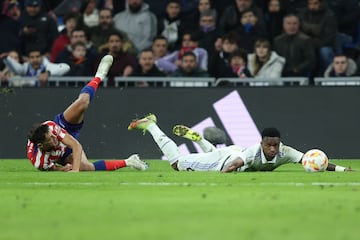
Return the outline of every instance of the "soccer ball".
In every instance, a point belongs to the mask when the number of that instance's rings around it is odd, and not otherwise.
[[[302,164],[306,172],[321,172],[325,171],[328,165],[328,158],[324,152],[318,149],[311,149],[305,153],[302,159]]]

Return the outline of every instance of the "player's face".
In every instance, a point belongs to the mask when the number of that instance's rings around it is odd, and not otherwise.
[[[59,141],[55,135],[50,131],[45,135],[45,140],[37,146],[40,146],[38,147],[45,151],[51,151],[55,149],[59,145]]]
[[[264,137],[262,140],[261,145],[265,156],[267,160],[271,160],[276,156],[279,151],[280,142],[280,138],[276,137]]]

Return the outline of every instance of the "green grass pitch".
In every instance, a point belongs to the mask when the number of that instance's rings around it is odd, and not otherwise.
[[[109,239],[184,240],[275,239],[300,240],[323,239],[356,240],[360,238],[360,160],[337,160],[331,161],[344,166],[353,166],[354,172],[343,172],[305,173],[300,164],[288,164],[272,172],[240,173],[223,174],[215,172],[177,172],[172,170],[166,161],[148,160],[150,167],[148,171],[142,172],[127,168],[112,172],[86,172],[76,173],[40,172],[34,169],[27,160],[0,160],[0,240],[47,240],[51,239],[62,240],[105,240]]]

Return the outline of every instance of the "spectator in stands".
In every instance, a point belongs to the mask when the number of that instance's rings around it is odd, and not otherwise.
[[[0,53],[5,53],[10,51],[14,49],[20,49],[21,43],[19,37],[19,33],[21,28],[21,24],[19,18],[21,17],[20,4],[16,1],[3,1],[0,6],[0,30],[1,34],[5,37],[0,38]]]
[[[167,55],[168,53],[168,42],[166,38],[162,36],[158,36],[154,38],[151,49],[152,49],[154,56],[155,61]]]
[[[360,23],[360,2],[357,0],[331,0],[327,1],[330,8],[335,14],[338,25],[337,30],[338,28],[337,39],[337,46],[336,53],[343,53],[344,49],[349,48],[350,52],[349,55],[357,55],[350,49],[356,47],[351,44],[357,42],[355,40],[360,41],[357,36],[360,35],[359,29]]]
[[[209,76],[207,72],[199,67],[197,60],[197,57],[194,52],[190,51],[188,51],[183,54],[179,68],[177,68],[175,72],[174,72],[169,76],[178,77],[207,77]]]
[[[86,27],[93,27],[98,25],[99,23],[99,11],[97,8],[97,1],[95,0],[86,0],[82,2],[81,12],[83,17],[83,21]]]
[[[156,36],[157,32],[157,19],[155,15],[149,10],[149,5],[142,0],[127,0],[126,10],[123,11],[115,15],[114,18],[115,27],[120,30],[126,32],[129,37],[135,45],[138,51],[150,47],[152,43],[152,39]]]
[[[251,74],[253,76],[256,78],[280,78],[285,64],[285,58],[279,56],[276,52],[272,50],[269,40],[265,39],[259,39],[255,42],[255,46],[254,53],[248,54],[248,67]]]
[[[253,9],[250,8],[243,11],[241,16],[240,25],[237,29],[237,31],[239,35],[239,47],[245,49],[248,53],[252,53],[254,49],[254,44],[257,38],[266,38],[267,36],[265,25],[260,24],[257,18]]]
[[[28,61],[22,64],[17,61],[10,56],[4,59],[5,65],[13,72],[18,75],[28,77],[35,77],[35,80],[30,82],[25,82],[22,84],[29,86],[47,86],[47,83],[50,76],[61,76],[67,73],[70,69],[69,65],[64,63],[56,64],[52,63],[44,56],[40,50],[36,49],[30,49],[27,55]]]
[[[324,74],[324,77],[350,77],[355,75],[357,70],[357,66],[354,60],[350,58],[343,54],[338,54],[334,56],[333,61],[331,65],[329,65]]]
[[[234,4],[226,8],[223,13],[219,23],[221,30],[226,31],[230,31],[235,30],[239,27],[240,23],[241,16],[244,10],[246,10],[252,8],[254,12],[254,14],[257,18],[260,25],[264,25],[264,18],[262,10],[256,6],[255,5],[252,0],[234,0]]]
[[[235,83],[231,83],[227,80],[220,79],[216,82],[216,86],[221,86],[240,85],[248,85],[247,83],[243,83],[240,79],[245,78],[249,78],[253,76],[251,74],[247,67],[248,61],[247,54],[248,54],[245,49],[240,48],[235,50],[235,51],[231,53],[230,60],[229,69],[231,73],[232,74],[227,77],[234,78],[239,78],[239,82]]]
[[[154,55],[151,49],[145,49],[140,52],[139,57],[139,64],[134,70],[131,74],[130,76],[145,77],[165,77],[166,75],[156,67],[155,62]],[[156,85],[152,82],[136,82],[135,85],[137,87],[144,87],[152,86]]]
[[[77,27],[79,15],[76,13],[69,13],[71,14],[67,14],[64,18],[65,27],[62,31],[60,35],[56,38],[52,47],[50,58],[50,62],[55,62],[57,55],[64,50],[66,46],[70,44],[70,37],[73,30]]]
[[[282,4],[280,0],[269,0],[268,3],[265,15],[264,14],[266,28],[269,40],[272,44],[274,38],[282,33],[282,23],[285,11]]]
[[[184,29],[183,28],[183,21],[181,18],[181,9],[179,0],[169,0],[166,6],[165,12],[165,16],[162,18],[158,18],[158,22],[157,20],[158,25],[157,29],[158,31],[158,35],[164,36],[167,39],[168,43],[168,50],[173,51],[181,46],[181,37],[183,33]]]
[[[118,76],[126,76],[124,77],[131,75],[136,64],[135,63],[135,58],[129,54],[124,52],[122,49],[122,35],[117,31],[110,34],[107,39],[108,47],[107,51],[103,55],[109,54],[113,56],[113,63],[109,71],[107,85],[110,86],[114,86],[115,84],[114,78]],[[98,62],[100,62],[101,58],[100,59],[99,57]]]
[[[215,52],[215,47],[214,45],[219,38],[221,38],[221,34],[220,30],[216,27],[216,20],[217,22],[216,11],[213,9],[209,10],[206,10],[202,12],[200,17],[199,24],[199,47],[203,48],[207,51],[208,55],[208,56],[212,56]]]
[[[308,77],[311,73],[316,62],[316,57],[314,48],[311,41],[310,37],[305,34],[300,32],[299,29],[300,22],[298,17],[293,14],[289,14],[284,17],[283,21],[283,25],[284,33],[280,35],[274,39],[274,51],[276,52],[281,56],[285,58],[286,62],[283,70],[282,77]]]
[[[230,66],[232,70],[235,75],[236,76],[240,78],[248,78],[253,76],[251,74],[247,67],[248,63],[247,53],[245,49],[239,48],[232,53],[230,57]]]
[[[233,52],[239,48],[238,45],[239,40],[238,36],[236,32],[229,32],[231,33],[227,33],[222,36],[222,46],[220,51],[216,51],[216,53],[210,58],[208,67],[208,71],[211,77],[219,78],[222,77],[233,77],[233,72],[231,71],[230,64],[230,57],[232,53]]]
[[[111,9],[106,8],[99,10],[99,22],[98,26],[91,27],[89,31],[91,36],[91,43],[92,41],[94,47],[98,53],[102,53],[105,48],[106,50],[107,46],[107,41],[109,34],[115,32],[113,31],[117,31],[123,36],[123,40],[122,49],[124,52],[128,52],[129,54],[136,55],[137,51],[134,45],[129,39],[126,33],[122,31],[116,29],[114,25],[113,16]]]
[[[31,49],[37,48],[41,47],[40,51],[45,53],[48,57],[50,54],[51,48],[54,42],[58,35],[57,23],[46,13],[41,11],[42,4],[42,0],[25,0],[25,10],[22,15],[22,26],[21,30],[22,44],[22,53],[27,53]]]
[[[66,46],[64,50],[59,53],[55,60],[56,63],[67,62],[71,57],[73,49],[72,50],[72,45],[78,42],[81,42],[85,44],[87,49],[86,53],[86,57],[93,69],[95,69],[95,66],[97,66],[96,62],[98,55],[97,51],[93,48],[92,43],[88,41],[88,38],[86,33],[84,29],[82,28],[75,28],[71,33],[70,40],[70,44]]]
[[[315,73],[319,72],[321,76],[327,66],[331,63],[334,55],[334,50],[336,46],[337,25],[336,18],[334,14],[328,7],[324,0],[308,0],[307,3],[308,3],[307,8],[299,12],[299,16],[301,23],[301,30],[306,34],[311,37],[315,48],[319,57],[320,65]]]
[[[72,44],[71,49],[71,54],[68,59],[67,59],[63,62],[66,63],[70,66],[70,71],[65,75],[70,76],[92,76],[93,74],[93,65],[92,65],[94,61],[87,58],[86,54],[87,50],[86,45],[84,42],[79,41]]]
[[[185,52],[192,51],[197,57],[197,62],[201,70],[207,71],[208,59],[208,55],[206,50],[198,47],[199,37],[197,33],[191,32],[186,32],[182,37],[182,46],[180,50],[171,53],[157,60],[156,64],[159,68],[161,70],[169,74],[177,70],[178,67],[182,64],[181,60]]]
[[[1,86],[9,86],[7,85],[16,86],[20,86],[19,82],[14,81],[13,80],[11,84],[9,84],[9,79],[12,77],[19,76],[12,72],[5,64],[5,68],[0,71],[0,74]],[[20,63],[22,63],[21,59],[21,55],[15,50],[10,51],[10,52],[3,54],[2,55],[1,60],[3,57],[9,56],[14,60]]]
[[[186,29],[190,29],[197,30],[198,28],[198,22],[199,24],[201,14],[205,11],[211,10],[211,9],[215,11],[216,13],[216,11],[213,7],[213,2],[210,0],[199,0],[198,3],[197,9],[190,15],[186,17],[185,21],[186,27]],[[214,23],[217,24],[217,22]],[[217,16],[217,13],[216,14]]]

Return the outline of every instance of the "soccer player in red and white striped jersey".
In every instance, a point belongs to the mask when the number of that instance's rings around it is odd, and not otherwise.
[[[82,88],[78,97],[63,113],[56,115],[54,121],[46,121],[40,124],[33,126],[28,135],[27,150],[27,156],[35,168],[40,170],[73,172],[84,171],[114,170],[128,166],[140,170],[146,170],[148,166],[146,163],[140,160],[137,154],[133,154],[128,159],[112,160],[98,160],[93,163],[88,160],[84,151],[78,139],[83,123],[84,115],[90,103],[93,98],[100,83],[106,76],[113,61],[112,55],[105,55],[102,59],[99,65],[95,76],[87,85]]]

